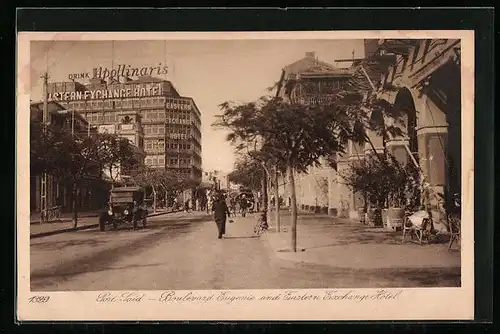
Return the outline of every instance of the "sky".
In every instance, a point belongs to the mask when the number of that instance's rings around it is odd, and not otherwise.
[[[108,67],[124,64],[134,67],[155,66],[160,63],[167,64],[169,73],[163,78],[170,81],[182,96],[189,96],[194,99],[202,115],[202,157],[204,170],[219,170],[227,172],[232,171],[235,160],[234,148],[225,139],[228,132],[211,127],[216,115],[221,113],[219,105],[226,101],[249,102],[269,93],[268,88],[272,86],[279,80],[282,68],[304,57],[306,52],[315,52],[318,59],[335,65],[336,59],[351,59],[354,51],[356,59],[364,56],[363,40],[200,40],[142,41],[32,41],[30,46],[31,68],[31,101],[42,100],[42,81],[40,77],[46,70],[49,74],[49,82],[67,81],[70,73],[92,72],[93,68],[101,66]],[[350,65],[338,63],[339,67]]]

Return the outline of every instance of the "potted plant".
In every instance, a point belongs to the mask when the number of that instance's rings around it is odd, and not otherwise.
[[[358,208],[358,214],[365,213],[366,219],[366,223],[373,226],[382,226],[382,206],[387,196],[387,188],[385,184],[384,170],[377,158],[370,156],[363,160],[355,163],[351,163],[350,169],[339,174],[345,182],[344,182],[354,193],[358,192],[363,194],[365,199],[365,208]]]
[[[417,203],[414,202],[420,196],[419,187],[419,171],[411,164],[404,166],[392,156],[388,156],[388,165],[392,176],[390,179],[390,190],[388,198],[389,209],[388,207],[387,227],[394,230],[398,230],[402,228],[405,214],[408,210],[412,211]]]

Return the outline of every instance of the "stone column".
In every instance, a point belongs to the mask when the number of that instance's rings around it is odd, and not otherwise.
[[[422,95],[418,100],[417,129],[418,147],[420,164],[422,171],[426,178],[426,180],[430,185],[431,190],[435,194],[439,193],[444,194],[445,187],[447,182],[447,172],[446,155],[448,143],[448,126],[444,112],[437,107],[426,95]],[[437,208],[437,198],[431,195],[430,200],[433,209]]]
[[[338,215],[340,204],[340,191],[338,181],[338,176],[336,171],[331,167],[328,171],[328,211],[329,215],[336,216]]]

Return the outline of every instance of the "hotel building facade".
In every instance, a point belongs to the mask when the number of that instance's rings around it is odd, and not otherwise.
[[[180,95],[171,82],[149,76],[141,76],[134,80],[123,78],[119,81],[96,79],[91,79],[87,85],[75,81],[51,83],[47,84],[49,101],[55,101],[68,110],[74,110],[81,114],[91,125],[97,126],[99,131],[115,133],[128,140],[144,152],[144,163],[151,168],[162,168],[176,174],[181,178],[189,178],[200,182],[202,177],[201,140],[201,114],[193,98]]]

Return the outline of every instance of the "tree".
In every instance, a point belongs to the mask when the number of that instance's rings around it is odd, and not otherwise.
[[[157,208],[157,199],[159,192],[170,192],[177,195],[181,191],[188,189],[192,189],[199,185],[198,181],[188,178],[184,178],[180,177],[175,174],[164,169],[151,168],[147,166],[143,166],[136,170],[131,176],[133,182],[137,185],[144,187],[150,187],[153,194],[153,211],[156,212]]]
[[[150,187],[152,191],[153,197],[153,211],[156,212],[157,208],[157,196],[159,191],[164,190],[166,191],[169,187],[177,182],[177,179],[174,174],[170,173],[163,169],[157,169],[151,168],[147,166],[142,166],[140,169],[136,170],[132,177],[133,182],[137,185],[141,186],[145,188]]]
[[[297,208],[294,172],[307,172],[307,168],[312,165],[319,165],[321,157],[330,155],[337,152],[344,152],[345,145],[353,136],[353,130],[345,108],[340,104],[330,103],[326,105],[316,104],[289,103],[278,97],[272,98],[262,98],[256,102],[234,105],[228,102],[221,104],[223,114],[219,116],[216,126],[225,126],[232,131],[229,137],[232,141],[252,142],[258,138],[262,140],[265,153],[271,156],[282,165],[286,167],[290,187],[292,207],[291,228],[291,249],[296,252],[297,224]]]
[[[250,155],[246,154],[240,157],[236,162],[234,170],[228,175],[229,181],[236,183],[250,190],[254,193],[254,197],[257,199],[256,193],[263,190],[263,182],[266,176],[265,170],[263,168],[261,162],[253,158]],[[264,205],[260,206],[265,209]],[[265,201],[265,194],[263,198]]]
[[[78,226],[78,204],[79,196],[78,189],[82,186],[100,177],[101,173],[100,168],[101,164],[98,151],[99,143],[92,137],[86,137],[73,136],[70,132],[63,130],[48,130],[41,133],[40,148],[36,154],[45,153],[44,157],[37,156],[35,159],[39,161],[44,160],[43,172],[55,175],[60,179],[72,185],[72,200],[74,228]]]
[[[100,133],[95,138],[98,144],[99,161],[102,165],[102,169],[107,171],[112,183],[112,188],[113,188],[118,178],[125,168],[137,168],[139,162],[133,146],[129,141],[114,134],[106,133]]]

